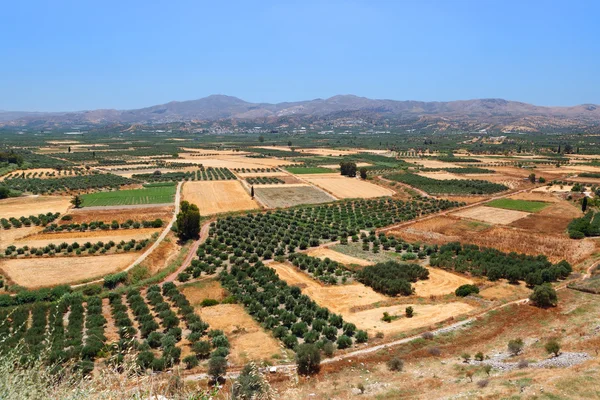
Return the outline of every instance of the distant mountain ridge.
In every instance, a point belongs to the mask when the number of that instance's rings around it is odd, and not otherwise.
[[[86,111],[53,113],[0,111],[0,124],[17,126],[31,124],[100,124],[163,123],[183,121],[207,121],[228,120],[255,121],[268,123],[289,122],[305,123],[310,122],[329,122],[347,118],[363,118],[374,124],[394,124],[432,127],[439,130],[454,129],[496,129],[534,131],[550,129],[581,129],[585,131],[595,131],[600,129],[600,105],[586,104],[568,107],[547,107],[500,99],[479,99],[442,102],[404,101],[365,98],[352,95],[339,95],[324,99],[277,103],[251,103],[235,97],[223,95],[212,95],[195,100],[176,101],[144,108],[128,110],[102,109]]]

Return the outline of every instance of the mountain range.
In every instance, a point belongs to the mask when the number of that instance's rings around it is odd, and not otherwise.
[[[279,124],[336,124],[350,120],[367,125],[402,126],[439,130],[460,129],[477,129],[523,131],[528,132],[560,130],[577,130],[585,132],[600,132],[600,105],[588,104],[566,107],[547,107],[500,99],[483,99],[437,102],[381,100],[349,95],[340,95],[324,99],[277,103],[250,103],[235,97],[222,95],[212,95],[201,99],[186,101],[176,101],[144,108],[128,110],[104,109],[73,112],[22,112],[0,111],[0,125],[11,126],[35,125],[42,126],[78,124],[152,124],[178,122],[239,121]]]

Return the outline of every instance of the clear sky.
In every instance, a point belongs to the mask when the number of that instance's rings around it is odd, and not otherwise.
[[[339,94],[353,94],[374,98],[435,101],[480,98],[502,98],[544,105],[570,105],[600,102],[600,1],[468,0],[313,1],[309,0],[246,1],[58,0],[4,0],[0,9],[0,110],[64,111],[103,108],[136,108],[178,100],[194,99],[213,94],[226,94],[257,102],[276,102],[324,98]]]

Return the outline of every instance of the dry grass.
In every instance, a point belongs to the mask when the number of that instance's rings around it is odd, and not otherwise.
[[[247,157],[243,155],[222,155],[202,157],[195,157],[189,154],[182,153],[179,159],[170,160],[170,162],[177,163],[193,163],[207,167],[245,168],[279,167],[280,166],[293,164],[296,162],[281,159],[271,158],[257,158]]]
[[[328,248],[323,247],[319,247],[311,250],[306,253],[307,255],[318,258],[323,259],[327,258],[345,265],[352,265],[365,266],[372,265],[372,263],[368,261],[355,257],[343,254]]]
[[[447,172],[421,172],[416,175],[418,175],[429,178],[439,180],[454,180],[452,179],[461,180],[473,179],[464,175],[460,175]]]
[[[341,313],[345,317],[351,313],[351,309],[355,307],[368,306],[375,303],[389,300],[389,298],[374,291],[370,288],[360,283],[354,283],[343,285],[323,285],[297,269],[291,265],[274,262],[269,264],[269,267],[274,268],[281,279],[285,280],[288,284],[297,286],[302,288],[303,293],[307,295],[317,302],[321,306],[326,307],[337,313]]]
[[[182,292],[190,302],[194,306],[200,305],[203,300],[208,299],[213,299],[218,301],[222,301],[227,296],[227,292],[216,279],[211,279],[198,282],[183,286],[181,289]]]
[[[184,183],[182,193],[183,199],[195,204],[199,207],[201,215],[207,215],[227,212],[256,209],[260,208],[257,202],[251,198],[244,189],[239,181],[195,181]]]
[[[42,247],[52,243],[56,244],[77,242],[82,244],[88,241],[94,243],[99,241],[108,242],[112,240],[117,243],[122,240],[127,241],[134,239],[137,241],[150,238],[155,233],[160,232],[160,229],[152,228],[142,228],[138,229],[122,229],[111,231],[106,231],[100,230],[96,231],[74,232],[44,233],[36,234],[18,239],[14,244],[17,246]]]
[[[393,191],[363,180],[356,178],[350,178],[342,176],[338,174],[317,174],[315,175],[303,175],[302,178],[322,188],[333,195],[339,198],[370,198],[394,195]]]
[[[428,327],[440,322],[466,314],[472,311],[474,307],[468,304],[460,302],[451,302],[440,304],[405,304],[375,308],[348,314],[343,316],[346,320],[353,323],[357,326],[370,332],[382,332],[385,334],[393,334],[408,331],[419,328]],[[397,315],[401,317],[389,323],[381,320],[384,312],[388,312],[391,315]],[[410,306],[414,308],[414,316],[411,318],[404,317],[405,309]]]
[[[196,312],[205,321],[209,324],[211,329],[218,329],[223,330],[230,342],[231,346],[228,361],[236,365],[243,365],[249,361],[254,360],[258,361],[270,359],[273,355],[281,353],[281,348],[278,341],[262,329],[259,324],[255,321],[247,314],[242,306],[238,304],[221,304],[209,307],[200,307],[196,308]]]
[[[530,213],[520,211],[503,209],[485,206],[478,206],[459,211],[459,212],[452,214],[459,217],[472,219],[492,224],[499,224],[506,225],[523,218],[527,217]]]
[[[173,232],[170,232],[165,238],[140,265],[147,268],[151,275],[154,275],[170,265],[177,257],[182,248],[177,242],[177,238]]]
[[[415,295],[421,297],[440,296],[452,293],[460,286],[466,284],[474,284],[473,280],[466,277],[437,268],[433,268],[429,267],[429,279],[418,281],[412,285],[415,290]]]
[[[111,222],[115,220],[120,223],[130,220],[136,221],[162,219],[165,223],[172,218],[174,206],[168,206],[154,207],[150,206],[149,207],[129,209],[91,210],[85,208],[77,209],[71,209],[70,214],[73,220],[67,221],[60,221],[61,224],[78,223],[97,221]]]
[[[43,228],[35,226],[30,226],[32,227],[12,228],[8,230],[0,229],[0,249],[3,249],[10,245],[11,245],[25,237],[36,233],[41,231]]]
[[[25,197],[19,197],[0,200],[0,215],[4,218],[9,218],[13,217],[17,218],[24,216],[43,214],[50,212],[54,213],[58,212],[63,214],[68,210],[71,205],[70,202],[71,198],[64,196],[27,196]]]
[[[138,257],[140,253],[125,253],[112,255],[69,257],[53,257],[0,260],[0,269],[10,280],[19,285],[29,288],[43,287],[74,283],[99,277],[122,270],[128,266]]]

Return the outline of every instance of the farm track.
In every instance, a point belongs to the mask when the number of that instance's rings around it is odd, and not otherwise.
[[[208,234],[212,220],[209,220],[202,225],[200,232],[200,237],[194,243],[190,248],[186,257],[181,266],[174,272],[170,275],[164,279],[161,285],[167,282],[173,282],[177,277],[177,275],[187,268],[190,264],[196,253],[200,244],[201,244],[208,238]]]

